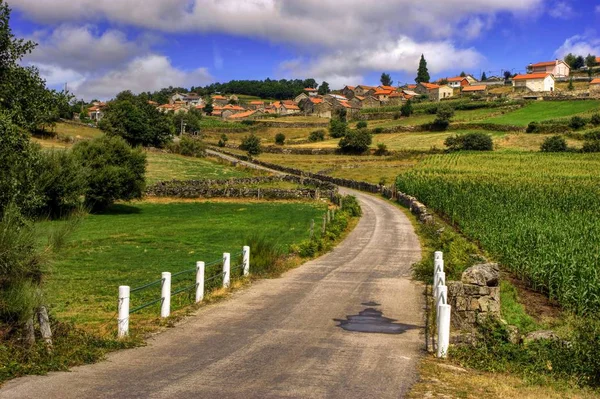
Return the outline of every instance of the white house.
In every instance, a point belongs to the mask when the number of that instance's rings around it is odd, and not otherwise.
[[[569,65],[562,60],[558,60],[552,61],[535,63],[528,66],[528,70],[533,74],[539,74],[543,73],[548,74],[552,74],[556,77],[568,77],[570,73],[570,69]]]
[[[525,88],[530,90],[533,92],[553,92],[555,87],[555,79],[553,74],[547,73],[534,73],[530,74],[518,75],[512,78],[514,88]]]

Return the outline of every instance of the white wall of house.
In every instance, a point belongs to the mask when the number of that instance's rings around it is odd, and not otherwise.
[[[535,79],[517,80],[513,82],[514,87],[519,88],[525,87],[530,90],[534,92],[549,92],[554,91],[554,85],[555,81],[551,74],[545,77],[546,78]]]

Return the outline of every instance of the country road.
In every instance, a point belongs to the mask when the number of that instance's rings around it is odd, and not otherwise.
[[[150,339],[146,347],[112,353],[105,362],[75,368],[71,372],[21,378],[6,383],[0,390],[0,398],[178,398],[402,398],[417,378],[416,370],[422,347],[422,288],[410,280],[410,265],[420,259],[420,244],[410,222],[402,212],[387,202],[376,197],[352,191],[360,200],[364,214],[354,231],[333,251],[285,274],[282,278],[259,281],[233,294],[231,298],[200,309],[175,327]]]

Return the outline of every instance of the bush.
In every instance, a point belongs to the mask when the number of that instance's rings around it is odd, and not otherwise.
[[[312,142],[323,141],[325,138],[325,130],[321,130],[318,130],[311,132],[308,138],[309,141]]]
[[[254,126],[256,123],[256,121],[252,120],[243,120],[240,122],[242,125],[249,126]]]
[[[253,132],[251,135],[247,136],[243,139],[242,143],[239,148],[245,151],[250,155],[254,156],[258,155],[262,153],[262,149],[259,136],[258,138]]]
[[[586,120],[584,118],[577,116],[573,116],[570,121],[569,126],[574,129],[577,130],[582,128],[585,127],[586,124]]]
[[[218,146],[222,148],[225,147],[228,140],[228,138],[226,134],[222,134],[218,142]]]
[[[597,113],[592,115],[591,120],[590,122],[595,126],[596,126],[600,125],[600,114]]]
[[[344,137],[340,141],[338,145],[340,149],[344,152],[351,153],[363,153],[368,149],[372,142],[372,137],[370,133],[365,129],[355,130],[348,131]]]
[[[399,112],[395,112],[393,116],[394,121],[395,120],[397,120],[401,117],[401,113]]]
[[[347,195],[342,198],[342,202],[341,209],[346,212],[352,217],[357,217],[362,215],[362,210],[358,201],[356,197],[351,195]]]
[[[206,156],[206,146],[203,142],[198,139],[193,138],[188,136],[184,136],[176,143],[171,143],[167,146],[170,152],[175,153],[186,156],[195,157],[201,158]]]
[[[244,241],[251,249],[251,255],[252,273],[259,275],[277,275],[282,272],[281,268],[282,264],[282,259],[284,254],[281,248],[274,242],[258,232],[246,238]]]
[[[384,130],[382,127],[378,127],[374,129],[373,128],[373,133],[376,134],[381,134],[385,131]]]
[[[345,136],[348,130],[347,123],[339,120],[333,119],[330,121],[329,130],[329,135],[333,138],[340,138]]]
[[[387,145],[384,143],[378,143],[377,145],[377,149],[375,152],[376,155],[381,155],[379,156],[387,155],[388,153]]]
[[[535,133],[539,132],[540,128],[540,124],[537,122],[530,122],[527,127],[526,132],[527,133]]]
[[[409,100],[405,103],[403,104],[400,110],[401,115],[406,117],[410,117],[413,113],[414,112],[411,100]]]
[[[283,133],[277,133],[275,137],[275,143],[278,145],[284,145],[286,137],[285,136]]]
[[[585,153],[595,153],[600,152],[600,140],[586,140],[584,143],[581,151]]]
[[[600,140],[600,130],[594,130],[596,131],[591,131],[584,134],[583,136],[585,140]]]
[[[540,151],[545,152],[566,152],[568,149],[566,141],[562,136],[556,135],[545,139],[540,148]]]
[[[359,121],[356,126],[357,129],[366,129],[368,125],[366,121]]]
[[[128,200],[141,198],[144,190],[145,180],[146,157],[141,149],[132,149],[123,138],[112,136],[106,136],[90,141],[84,141],[75,145],[72,152],[84,168],[84,172],[88,185],[85,198],[86,203],[94,211],[103,210],[117,200]]]
[[[437,107],[436,118],[433,123],[433,127],[437,130],[445,130],[449,127],[451,119],[454,115],[454,110],[449,104],[443,104]]]
[[[70,213],[81,205],[81,199],[86,192],[87,184],[83,167],[72,152],[64,151],[52,151],[43,155],[42,160],[43,167],[40,174],[40,184],[44,199],[44,203],[39,213],[53,217],[61,217]]]
[[[444,143],[448,148],[449,151],[458,151],[462,150],[471,151],[493,151],[493,141],[491,136],[487,134],[479,132],[474,132],[461,135],[458,135],[447,137]]]

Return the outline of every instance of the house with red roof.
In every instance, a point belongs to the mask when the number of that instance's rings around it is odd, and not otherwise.
[[[513,87],[517,90],[523,90],[535,92],[553,92],[555,87],[555,76],[551,73],[541,72],[543,73],[532,73],[528,74],[518,75],[512,78]]]
[[[590,87],[589,90],[590,92],[590,96],[596,97],[600,97],[600,78],[595,78],[597,79],[593,79],[590,83]]]
[[[534,64],[530,64],[527,69],[531,74],[551,74],[557,78],[568,77],[570,74],[570,68],[568,64],[562,60],[558,59],[554,61],[540,62]]]
[[[461,94],[461,96],[483,95],[487,93],[487,85],[470,85],[468,86],[462,87]]]
[[[355,98],[355,91],[356,87],[354,86],[346,86],[341,90],[342,95],[349,99],[352,99],[354,96]]]
[[[447,85],[454,89],[455,88],[459,88],[464,87],[470,85],[470,84],[469,80],[465,77],[457,76],[459,77],[455,77],[447,78],[446,77]]]
[[[427,95],[431,101],[439,101],[442,99],[452,97],[454,93],[453,89],[447,85],[441,85],[423,82],[420,82],[415,89],[415,92],[421,95]]]
[[[368,86],[364,85],[360,85],[355,87],[354,91],[354,95],[363,96],[367,96],[372,95],[377,91],[377,87]]]
[[[349,100],[350,103],[359,108],[373,108],[380,107],[380,104],[381,105],[379,100],[372,96],[356,96]]]

